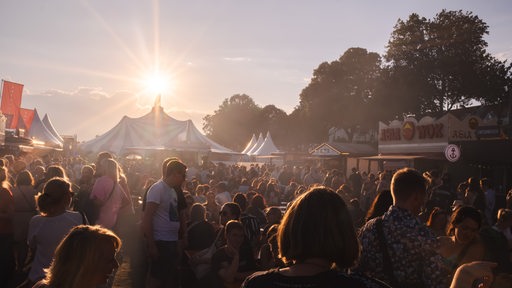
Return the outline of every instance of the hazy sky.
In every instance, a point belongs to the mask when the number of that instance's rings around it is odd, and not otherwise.
[[[489,24],[488,51],[501,59],[512,59],[512,2],[508,0],[499,1],[447,0],[404,1],[278,0],[191,0],[181,1],[101,0],[82,1],[68,0],[0,0],[0,78],[25,84],[22,107],[37,109],[41,118],[47,112],[60,134],[77,134],[80,141],[88,140],[112,128],[123,116],[138,117],[148,112],[156,95],[149,92],[142,81],[155,70],[172,79],[171,86],[162,96],[162,106],[172,116],[180,120],[192,119],[202,131],[202,116],[214,112],[224,99],[238,93],[249,94],[259,106],[273,104],[289,113],[299,102],[299,94],[306,85],[314,70],[321,62],[337,60],[349,47],[360,47],[382,54],[398,18],[405,19],[413,12],[430,19],[443,9],[471,11]]]

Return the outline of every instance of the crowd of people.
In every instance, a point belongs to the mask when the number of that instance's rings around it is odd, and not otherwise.
[[[120,263],[128,267],[131,287],[492,287],[510,287],[512,271],[512,191],[503,199],[498,199],[490,179],[472,177],[452,188],[445,175],[435,170],[420,172],[410,168],[373,174],[361,173],[354,167],[348,175],[338,169],[326,169],[315,165],[299,167],[252,164],[248,166],[209,163],[202,166],[186,163],[177,158],[167,158],[157,166],[144,165],[139,162],[118,160],[109,152],[101,152],[91,163],[81,158],[45,159],[7,155],[0,159],[0,287],[112,287]]]

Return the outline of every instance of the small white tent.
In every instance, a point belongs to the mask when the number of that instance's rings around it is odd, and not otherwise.
[[[259,147],[263,144],[264,140],[262,133],[260,133],[258,139],[256,143],[246,154],[251,155],[259,149]]]
[[[255,134],[253,134],[251,139],[249,143],[247,144],[245,148],[241,153],[241,154],[245,154],[253,148],[253,147],[257,142],[257,140]]]
[[[34,139],[44,142],[46,146],[54,147],[63,148],[63,143],[52,134],[41,120],[36,109],[34,109],[34,115],[30,129],[28,133],[28,137]]]
[[[267,132],[267,133],[266,137],[264,141],[256,151],[251,154],[254,156],[270,156],[272,153],[279,152],[279,151],[273,142],[272,138],[271,137],[270,132]]]
[[[64,141],[54,127],[48,115],[49,114],[45,114],[42,120],[43,123],[48,130],[52,135],[62,143],[64,142]]]

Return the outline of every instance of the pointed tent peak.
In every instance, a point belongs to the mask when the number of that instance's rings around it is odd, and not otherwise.
[[[154,107],[161,107],[161,94],[159,94],[160,95],[157,95],[156,99],[155,97]]]
[[[63,143],[64,141],[63,139],[56,130],[48,114],[46,112],[42,120],[42,121],[45,126],[53,136],[61,142]]]
[[[252,155],[252,154],[258,150],[263,143],[264,141],[263,134],[260,132],[258,139],[256,143],[246,154]]]
[[[279,150],[275,145],[272,140],[270,133],[267,133],[267,136],[263,143],[262,143],[256,151],[252,151],[252,155],[255,156],[270,156],[272,153],[279,152]]]
[[[241,154],[245,154],[250,151],[257,142],[257,140],[255,134],[253,134],[251,139],[244,149],[241,153]]]

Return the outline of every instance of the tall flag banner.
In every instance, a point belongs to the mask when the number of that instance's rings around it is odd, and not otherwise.
[[[32,109],[30,109],[20,108],[19,111],[20,118],[21,118],[25,127],[26,132],[29,132],[30,130],[35,113],[36,112]]]
[[[2,80],[2,94],[0,106],[0,110],[5,114],[12,115],[11,119],[10,123],[6,123],[6,128],[14,129],[17,127],[19,116],[19,112],[21,105],[23,86],[23,84],[16,83],[4,80]]]

